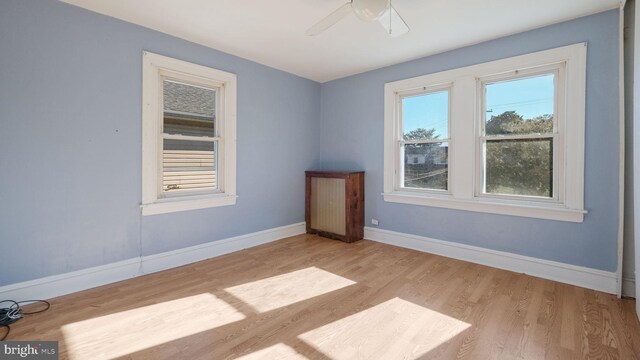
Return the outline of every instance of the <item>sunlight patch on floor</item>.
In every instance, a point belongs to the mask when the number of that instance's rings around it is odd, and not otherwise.
[[[259,312],[265,312],[308,299],[355,284],[355,282],[327,271],[314,267],[307,268],[276,276],[232,287],[226,288],[225,290],[249,305]]]
[[[244,319],[244,315],[224,301],[209,293],[204,293],[197,295],[191,296],[93,318],[65,325],[61,328],[64,336],[68,357],[72,359],[104,359],[127,355],[142,350]]]
[[[386,359],[391,358],[416,359],[449,340],[469,328],[470,324],[464,322],[399,298],[395,298],[365,310],[302,334],[297,337],[332,359],[351,359],[355,358],[372,359]]]
[[[259,360],[268,359],[291,360],[307,360],[308,358],[298,353],[291,347],[282,343],[279,343],[274,345],[249,354],[235,358],[235,359],[240,360]]]

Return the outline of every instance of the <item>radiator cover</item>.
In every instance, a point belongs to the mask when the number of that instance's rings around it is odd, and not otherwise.
[[[364,172],[306,171],[306,211],[307,233],[316,234],[348,242],[352,242],[363,238],[364,228]]]

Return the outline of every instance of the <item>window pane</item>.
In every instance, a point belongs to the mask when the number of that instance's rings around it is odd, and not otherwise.
[[[404,187],[441,190],[448,190],[448,143],[442,142],[440,143],[416,144],[408,144],[404,145]]]
[[[437,92],[402,98],[403,116],[403,130],[404,140],[417,140],[448,139],[449,99],[449,95],[448,91]]]
[[[209,190],[215,190],[218,188],[217,179],[217,142],[192,141],[164,139],[163,154],[163,191],[170,191],[194,189]]]
[[[549,197],[553,197],[553,152],[552,139],[521,139],[517,140],[486,140],[486,154],[485,175],[486,193],[499,194],[522,195]]]
[[[214,137],[215,101],[215,90],[185,84],[167,80],[163,80],[164,121],[163,132],[169,134],[175,134],[193,136],[201,136]]]
[[[486,126],[485,131],[486,135],[553,133],[554,95],[554,74],[545,74],[547,75],[488,84],[485,87],[486,93]]]

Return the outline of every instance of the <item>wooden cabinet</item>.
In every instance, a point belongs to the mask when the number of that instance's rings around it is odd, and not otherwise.
[[[313,171],[306,171],[306,232],[347,242],[353,242],[363,238],[364,232],[364,172]]]

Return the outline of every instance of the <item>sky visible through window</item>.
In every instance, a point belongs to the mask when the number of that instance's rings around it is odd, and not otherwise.
[[[487,120],[493,116],[497,116],[507,111],[514,111],[526,120],[534,118],[542,115],[554,113],[554,74],[545,75],[487,84],[486,89],[486,98]],[[442,91],[416,96],[403,98],[404,134],[419,128],[430,129],[436,129],[435,133],[440,139],[448,138],[448,91]]]
[[[403,98],[404,135],[419,128],[427,130],[436,129],[434,135],[441,139],[448,138],[448,103],[449,91],[442,91],[410,97]]]

